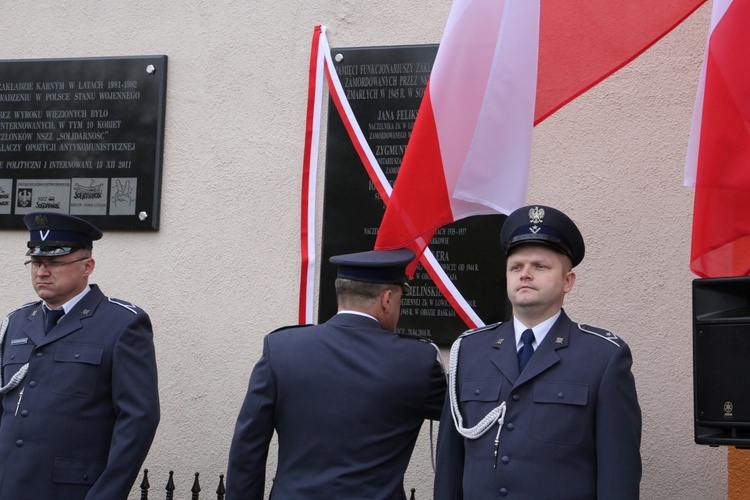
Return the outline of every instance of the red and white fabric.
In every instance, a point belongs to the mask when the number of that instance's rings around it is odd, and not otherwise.
[[[750,24],[750,2],[739,0],[714,0],[707,47],[694,112],[685,170],[685,184],[696,188],[695,192],[690,269],[699,277],[750,276],[750,167],[750,66],[746,63],[750,58],[750,40],[746,32]]]

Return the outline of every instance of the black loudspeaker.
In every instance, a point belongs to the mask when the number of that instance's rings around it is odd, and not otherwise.
[[[727,445],[750,449],[750,277],[697,279],[693,281],[693,354],[695,443],[715,446]]]

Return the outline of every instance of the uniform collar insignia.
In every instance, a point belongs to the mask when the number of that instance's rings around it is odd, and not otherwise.
[[[496,341],[497,346],[498,345],[501,345],[505,339],[503,338],[501,338]]]
[[[88,309],[84,309],[83,311],[82,309],[82,314],[84,315],[88,315],[90,314],[90,310]]]
[[[555,343],[558,344],[563,344],[564,340],[565,339],[561,337],[557,337]]]

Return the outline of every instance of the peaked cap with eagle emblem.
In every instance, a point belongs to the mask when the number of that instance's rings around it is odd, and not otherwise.
[[[510,255],[513,249],[523,244],[540,244],[545,245],[569,257],[574,267],[582,261],[585,253],[585,247],[583,238],[575,223],[564,213],[554,208],[541,205],[530,205],[516,210],[509,215],[502,227],[500,237],[506,256]]]
[[[24,215],[24,222],[30,232],[30,237],[27,245],[29,249],[26,255],[35,256],[53,256],[66,255],[80,248],[92,249],[94,240],[102,238],[102,232],[92,224],[87,221],[77,217],[65,214],[53,212],[35,212]]]

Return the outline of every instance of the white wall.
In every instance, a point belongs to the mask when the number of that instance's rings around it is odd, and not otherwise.
[[[167,54],[169,58],[161,227],[157,233],[108,232],[95,249],[97,268],[93,279],[107,294],[136,302],[151,314],[156,336],[163,418],[147,463],[154,497],[161,493],[169,470],[174,468],[180,497],[187,495],[195,471],[201,471],[203,493],[208,499],[225,464],[235,419],[252,366],[260,354],[262,335],[276,327],[297,322],[299,201],[309,50],[314,24],[327,24],[333,47],[435,43],[439,41],[451,1],[258,0],[85,2],[16,0],[3,2],[0,59]],[[644,416],[642,497],[646,499],[726,499],[726,449],[695,446],[692,434],[691,274],[688,269],[693,190],[682,186],[682,171],[694,97],[709,18],[709,6],[705,6],[634,62],[539,125],[535,132],[528,202],[553,205],[567,211],[580,226],[587,242],[587,253],[566,308],[572,318],[611,329],[630,343],[635,359],[634,369]],[[0,310],[6,312],[34,297],[23,262],[27,232],[0,231]],[[406,480],[407,488],[415,486],[420,500],[432,496],[428,437],[423,433]]]

